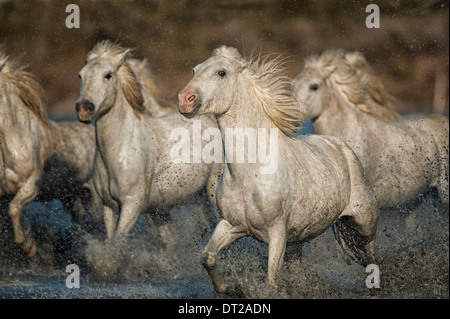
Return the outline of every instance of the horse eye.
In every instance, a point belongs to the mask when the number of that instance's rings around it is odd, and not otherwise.
[[[319,86],[317,83],[312,83],[314,84],[311,84],[309,88],[310,88],[310,90],[314,91],[318,90]]]
[[[225,77],[226,76],[226,72],[222,70],[220,72],[219,70],[217,74],[221,77]]]
[[[112,77],[111,73],[107,73],[105,76],[106,79],[110,79]]]

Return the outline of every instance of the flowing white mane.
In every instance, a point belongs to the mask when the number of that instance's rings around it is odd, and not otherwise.
[[[259,56],[251,58],[247,62],[239,53],[237,49],[223,46],[214,51],[213,55],[220,55],[225,57],[236,63],[237,65],[242,67],[242,73],[247,81],[251,86],[256,97],[260,102],[264,112],[271,121],[283,132],[288,135],[295,136],[303,124],[307,121],[307,117],[301,110],[295,97],[291,79],[284,74],[280,58],[271,59],[267,56],[263,57]]]
[[[26,66],[22,65],[16,60],[8,56],[4,52],[0,51],[0,72],[4,77],[13,87],[17,95],[21,99],[25,106],[31,110],[37,117],[45,123],[48,121],[45,105],[46,106],[44,90],[35,76],[26,70]]]
[[[304,68],[317,73],[333,82],[333,88],[351,104],[355,106],[359,111],[370,114],[374,117],[384,121],[391,121],[400,118],[400,115],[394,110],[391,102],[392,98],[385,89],[380,79],[374,75],[371,67],[361,53],[357,52],[348,52],[342,49],[331,49],[319,54],[310,56],[304,60]]]

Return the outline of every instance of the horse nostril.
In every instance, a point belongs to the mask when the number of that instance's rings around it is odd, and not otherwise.
[[[90,102],[86,102],[85,107],[88,112],[93,112],[95,110],[95,106],[91,103]]]
[[[196,99],[196,95],[192,94],[189,96],[188,96],[187,100],[189,100],[187,101],[191,103]]]
[[[83,101],[77,102],[75,107],[77,112],[79,112],[82,110],[86,111],[87,112],[91,113],[95,111],[95,106],[94,104],[90,102],[85,100],[86,101]]]

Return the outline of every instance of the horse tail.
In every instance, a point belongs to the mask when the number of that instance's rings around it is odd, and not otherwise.
[[[341,253],[349,265],[351,260],[363,266],[367,266],[369,264],[373,261],[373,256],[370,255],[366,248],[368,243],[370,242],[370,238],[362,235],[357,231],[356,226],[351,216],[343,216],[334,223],[332,227],[333,233],[336,240],[338,244],[341,249]]]
[[[362,165],[355,153],[347,144],[338,138],[327,136],[326,138],[340,148],[342,155],[346,158],[351,182],[351,194],[347,208],[342,212],[341,216],[332,226],[334,236],[341,249],[344,258],[349,262],[348,258],[361,265],[366,266],[374,261],[374,241],[376,234],[376,227],[379,213],[375,197],[372,189],[364,174]]]

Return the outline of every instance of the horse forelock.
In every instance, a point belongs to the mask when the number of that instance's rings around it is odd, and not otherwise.
[[[232,47],[225,46],[221,46],[213,50],[212,56],[220,56],[225,58],[229,60],[234,64],[238,66],[241,69],[245,68],[248,64],[248,63],[242,56],[236,48]]]
[[[332,67],[335,67],[337,62],[342,59],[345,53],[344,49],[331,49],[323,52],[319,54],[313,54],[305,58],[303,62],[303,69],[312,70],[317,73],[323,76],[328,77],[332,74],[330,71]]]
[[[0,72],[4,77],[13,87],[17,95],[26,107],[32,111],[38,118],[44,122],[48,121],[45,105],[45,95],[43,87],[40,84],[37,78],[33,74],[26,70],[26,66],[21,64],[16,60],[10,57],[4,53],[0,51]]]
[[[122,47],[120,44],[114,43],[109,40],[103,40],[95,45],[92,50],[88,53],[86,62],[89,63],[95,59],[102,58],[110,60],[114,65],[119,66],[126,61],[126,59],[130,57],[132,49]]]
[[[302,126],[307,120],[307,116],[300,110],[299,103],[295,97],[291,79],[284,73],[281,58],[269,59],[269,56],[258,56],[250,59],[248,67],[244,69],[242,73],[251,87],[258,101],[260,101],[264,112],[269,119],[285,134],[293,136],[297,135]]]

